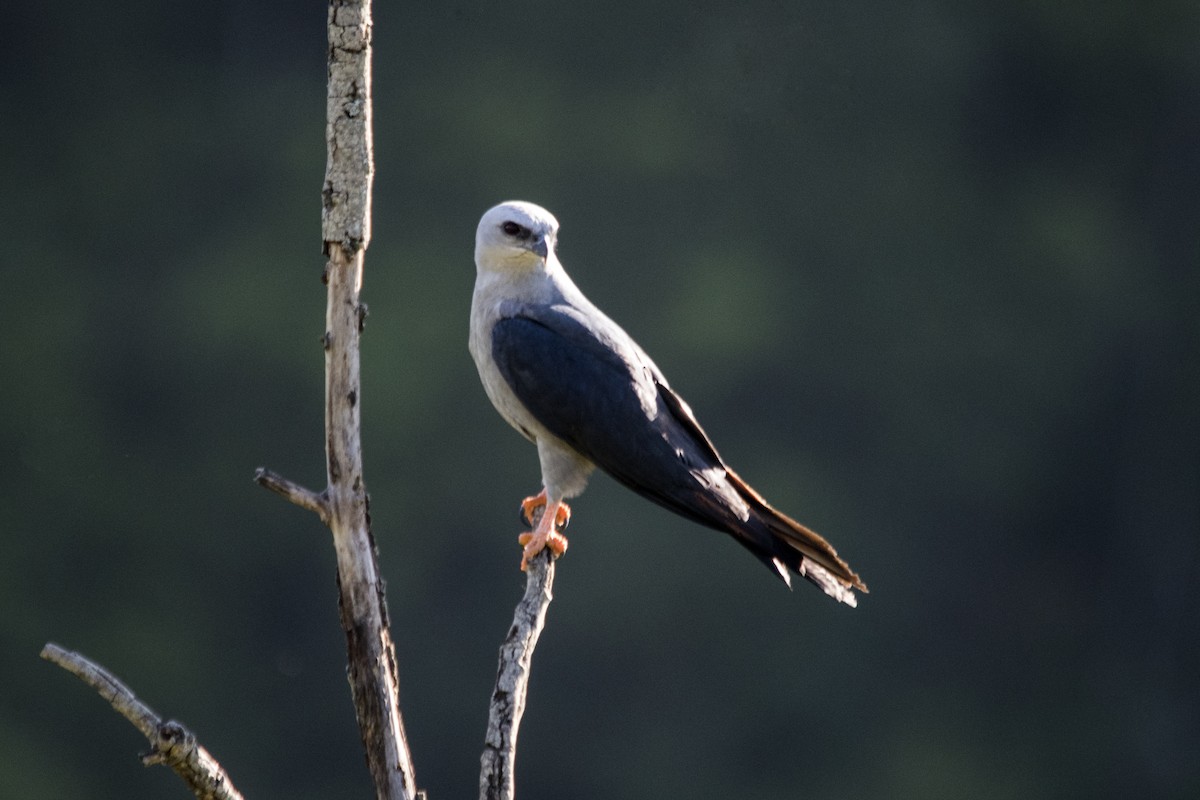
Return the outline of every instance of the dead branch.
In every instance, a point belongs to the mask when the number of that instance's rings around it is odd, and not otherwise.
[[[294,504],[317,514],[323,523],[329,525],[329,514],[326,496],[312,491],[283,477],[272,471],[265,468],[258,468],[255,474],[255,481],[264,487],[284,497]]]
[[[551,601],[555,562],[549,547],[528,563],[526,592],[516,607],[512,625],[500,648],[498,672],[489,709],[489,717],[484,749],[481,759],[480,800],[512,800],[515,796],[515,764],[518,730],[525,707],[533,652],[545,623],[546,614]]]
[[[235,788],[223,769],[187,728],[177,721],[164,721],[148,706],[137,698],[127,686],[107,670],[79,653],[67,650],[53,643],[47,643],[40,656],[75,675],[98,692],[119,713],[131,722],[150,741],[151,751],[141,758],[144,765],[162,764],[172,769],[200,800],[242,800],[242,796]]]
[[[331,530],[336,553],[340,617],[347,641],[349,682],[369,768],[380,800],[414,800],[417,796],[414,772],[399,709],[397,672],[382,581],[378,569],[363,472],[360,421],[360,380],[359,341],[367,309],[360,301],[364,253],[370,238],[373,165],[371,117],[371,0],[330,0],[328,14],[327,164],[323,192],[322,232],[327,263],[323,277],[328,288],[324,343],[326,370],[325,403],[327,487],[319,495],[261,467],[255,475],[260,484],[317,513]]]

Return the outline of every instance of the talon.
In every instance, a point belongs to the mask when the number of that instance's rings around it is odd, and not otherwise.
[[[569,543],[566,537],[554,530],[539,540],[533,532],[519,534],[518,541],[524,548],[520,567],[523,572],[527,570],[529,561],[546,548],[550,549],[556,558],[566,552]]]
[[[520,505],[519,514],[522,521],[531,527],[535,524],[534,519],[534,512],[540,508],[544,508],[547,502],[547,496],[544,488],[538,495],[526,497],[522,500]]]
[[[537,523],[535,515],[539,509],[543,509],[547,503],[547,496],[544,488],[539,494],[525,498],[520,504],[519,515],[522,521],[532,527]],[[565,529],[569,524],[571,514],[570,507],[564,503],[560,503],[556,512],[556,528]]]
[[[553,523],[548,520],[544,512],[540,515],[533,530],[519,535],[518,540],[523,547],[521,566],[522,572],[527,569],[530,560],[548,546],[556,557],[563,554],[567,549],[568,541],[557,529],[560,525],[564,527],[569,522],[570,509],[560,501],[554,506]],[[532,517],[532,511],[547,504],[545,493],[543,491],[539,496],[528,498],[522,503],[522,512]]]

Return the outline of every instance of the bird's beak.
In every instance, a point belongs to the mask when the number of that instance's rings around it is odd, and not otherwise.
[[[548,247],[546,239],[544,236],[537,236],[530,244],[530,248],[532,252],[544,259],[548,257]]]

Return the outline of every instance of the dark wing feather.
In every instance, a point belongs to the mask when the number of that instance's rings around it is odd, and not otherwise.
[[[823,538],[778,512],[726,466],[685,402],[668,387],[651,363],[619,329],[596,329],[596,323],[568,306],[533,306],[497,322],[492,333],[492,355],[505,381],[533,416],[552,433],[624,485],[647,498],[695,522],[730,533],[786,581],[786,565],[841,599],[839,582],[865,588]],[[734,509],[749,505],[750,517],[746,520]]]
[[[619,481],[643,495],[700,523],[725,528],[710,517],[716,509],[695,506],[696,482],[694,471],[721,465],[706,440],[697,440],[680,429],[659,395],[653,371],[636,350],[597,336],[583,317],[564,307],[535,307],[518,316],[497,321],[492,334],[492,354],[503,377],[524,406],[548,430]]]

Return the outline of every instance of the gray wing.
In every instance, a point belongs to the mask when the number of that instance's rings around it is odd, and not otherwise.
[[[620,482],[650,500],[699,523],[731,534],[787,582],[786,566],[807,577],[830,594],[853,605],[853,595],[841,585],[866,588],[823,538],[778,512],[725,465],[685,402],[672,391],[642,351],[619,328],[592,320],[573,307],[561,306],[525,306],[518,314],[498,320],[492,332],[492,355],[502,376],[522,404],[548,430]]]
[[[697,437],[672,414],[659,374],[633,343],[611,333],[602,339],[584,315],[567,306],[530,306],[516,316],[500,319],[492,331],[492,352],[499,371],[518,399],[543,426],[620,482],[648,498],[698,522],[722,529],[731,504],[739,504],[736,493],[727,490],[724,504],[700,493],[704,471],[724,468],[719,457],[701,431]]]

